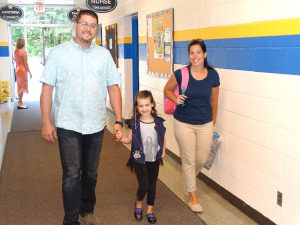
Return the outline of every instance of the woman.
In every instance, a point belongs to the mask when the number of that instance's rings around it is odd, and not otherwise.
[[[29,108],[27,106],[23,104],[22,97],[23,99],[23,93],[28,93],[28,78],[27,76],[29,72],[30,78],[32,78],[32,75],[29,68],[27,60],[27,54],[25,50],[23,49],[25,46],[25,41],[23,38],[19,38],[17,42],[15,51],[14,52],[14,57],[16,64],[16,72],[17,88],[18,100],[18,104],[17,108],[20,109],[25,109]]]
[[[202,212],[202,208],[196,194],[196,177],[201,170],[208,157],[213,136],[213,127],[216,122],[218,102],[219,88],[220,83],[218,74],[208,63],[205,43],[200,39],[195,39],[190,42],[188,46],[189,59],[190,65],[188,66],[189,76],[188,84],[183,93],[180,89],[181,95],[175,96],[173,90],[177,84],[181,90],[181,69],[177,70],[170,78],[165,86],[164,91],[165,96],[177,104],[174,114],[174,131],[176,139],[179,145],[182,164],[183,179],[185,192],[189,193],[189,206],[193,212]]]

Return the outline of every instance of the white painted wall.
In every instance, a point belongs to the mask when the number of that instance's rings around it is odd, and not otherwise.
[[[0,57],[0,64],[1,62],[0,71],[0,80],[10,80],[10,61],[9,57]],[[0,31],[1,29],[0,36],[0,42],[8,43],[9,41],[8,23],[5,21],[1,19],[0,20]]]
[[[122,102],[122,114],[123,118],[127,119],[131,118],[132,112],[132,108],[133,104],[132,99],[133,99],[132,95],[132,90],[133,86],[132,81],[132,59],[119,58],[118,61],[118,71],[120,72],[123,82],[121,86]],[[105,43],[105,27],[113,24],[117,23],[117,38],[123,40],[123,38],[133,37],[132,36],[131,16],[127,16],[121,17],[114,19],[110,19],[106,21],[104,21],[102,15],[99,15],[99,19],[102,24],[103,34],[103,39]],[[108,102],[108,107],[111,108],[110,104]]]
[[[218,118],[216,129],[222,133],[224,140],[217,160],[210,171],[204,169],[203,173],[273,221],[278,224],[291,225],[300,224],[300,172],[300,138],[300,76],[253,72],[222,69],[218,69],[221,79],[221,87]],[[139,36],[146,36],[146,15],[164,9],[173,7],[175,16],[174,21],[175,31],[186,30],[219,26],[224,26],[299,17],[300,2],[295,0],[180,0],[154,0],[150,1],[132,0],[123,2],[115,12],[101,16],[103,21],[111,21],[116,18],[120,21],[124,17],[137,12],[139,19]],[[167,135],[167,148],[179,155],[177,146],[173,133],[173,117],[163,113],[163,88],[167,80],[162,78],[147,75],[147,63],[140,60],[140,89],[147,89],[151,90],[157,103],[158,112],[166,119]],[[276,203],[277,191],[283,192],[283,206],[279,207]],[[175,70],[183,65],[174,65]]]
[[[11,81],[11,62],[9,57],[0,57],[0,80],[7,80]],[[0,169],[1,171],[2,159],[3,157],[5,144],[6,140],[3,138],[7,136],[3,133],[6,132],[6,128],[4,127],[3,126],[3,122],[1,118],[0,123]],[[0,42],[5,43],[9,43],[8,27],[8,23],[5,21],[1,19],[0,20]],[[0,112],[0,114],[4,115],[5,112]],[[15,83],[13,83],[11,82],[11,86]],[[12,87],[11,88],[11,90],[13,90]]]
[[[270,219],[280,225],[293,225],[300,224],[300,172],[300,114],[300,76],[295,76],[234,70],[218,69],[221,79],[221,87],[218,118],[216,129],[222,133],[224,141],[215,163],[210,171],[202,170],[206,175]],[[128,19],[132,13],[138,13],[139,21],[139,36],[146,36],[146,15],[164,9],[173,7],[175,15],[174,21],[175,31],[220,26],[224,26],[299,17],[300,2],[296,0],[166,0],[128,0],[119,2],[117,9],[110,13],[100,14],[100,21],[103,26],[117,22],[119,27],[118,32],[119,38],[131,36],[129,27],[131,23]],[[140,61],[140,89],[148,89],[153,92],[159,112],[166,119],[167,135],[167,147],[178,156],[178,147],[174,139],[172,117],[163,114],[163,89],[166,79],[150,76],[146,73],[148,64],[144,61]],[[127,97],[127,88],[131,90],[130,83],[131,66],[128,60],[119,60],[120,65],[119,69],[125,83],[122,87],[122,95]],[[0,20],[0,42],[7,41],[7,23]],[[9,68],[5,59],[1,59],[0,73],[8,74]],[[276,203],[276,192],[280,190],[283,194],[283,206],[279,207]],[[131,110],[125,103],[123,111],[127,113]],[[174,65],[175,70],[183,65]]]

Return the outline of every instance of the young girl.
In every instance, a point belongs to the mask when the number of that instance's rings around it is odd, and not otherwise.
[[[138,187],[136,201],[134,205],[134,215],[136,219],[140,221],[143,217],[142,207],[143,199],[147,193],[147,208],[146,215],[149,223],[156,223],[156,218],[153,212],[153,208],[155,200],[156,190],[156,184],[158,176],[160,163],[165,154],[165,132],[166,130],[163,124],[164,120],[160,117],[157,116],[156,105],[150,91],[144,90],[137,93],[134,105],[134,114],[131,121],[130,129],[127,136],[123,137],[121,132],[117,132],[117,138],[121,138],[122,143],[132,143],[129,162],[129,166],[134,169],[138,182]]]

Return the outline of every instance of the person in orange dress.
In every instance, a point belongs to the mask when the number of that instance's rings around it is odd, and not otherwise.
[[[24,105],[22,100],[23,98],[23,93],[28,93],[28,72],[30,76],[32,79],[32,75],[29,68],[27,60],[27,54],[25,50],[24,49],[25,45],[25,41],[24,38],[19,38],[16,44],[16,48],[14,52],[14,57],[16,65],[16,72],[17,88],[18,100],[18,104],[17,108],[20,109],[25,109],[29,108],[25,105]]]

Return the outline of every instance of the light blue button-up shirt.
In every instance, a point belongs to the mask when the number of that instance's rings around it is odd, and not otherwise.
[[[107,86],[117,84],[121,84],[121,77],[108,50],[92,43],[88,49],[84,51],[78,44],[71,40],[70,42],[62,44],[52,49],[49,54],[43,73],[39,81],[55,87],[54,109],[55,121],[56,127],[75,131],[84,134],[91,134],[101,131],[105,126]]]

